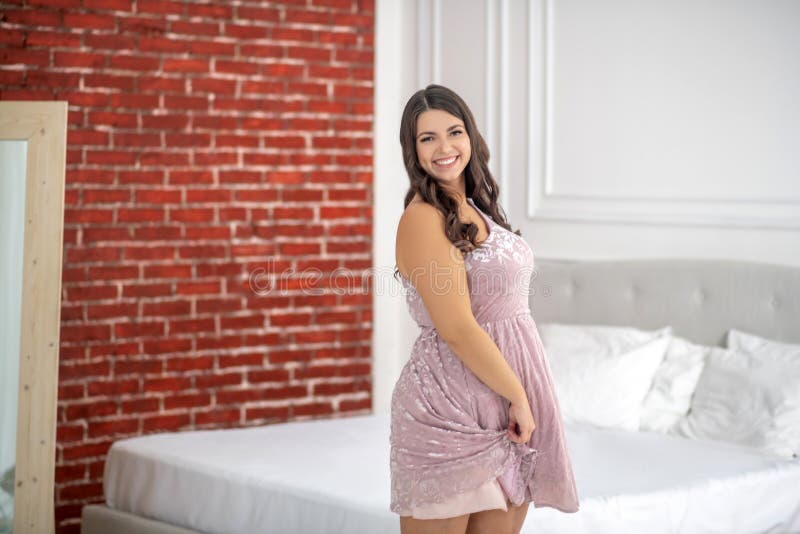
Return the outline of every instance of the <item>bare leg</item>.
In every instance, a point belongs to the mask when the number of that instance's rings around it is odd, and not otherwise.
[[[417,519],[410,516],[400,516],[400,520],[401,534],[465,534],[466,529],[470,514],[467,514],[451,518],[441,519]]]
[[[519,534],[520,531],[524,523],[528,510],[530,502],[526,502],[518,507],[513,507],[514,515],[513,527],[512,534]]]
[[[466,534],[518,534],[524,522],[527,513],[529,502],[517,507],[513,506],[507,497],[506,502],[509,511],[504,511],[500,509],[487,510],[470,514]]]

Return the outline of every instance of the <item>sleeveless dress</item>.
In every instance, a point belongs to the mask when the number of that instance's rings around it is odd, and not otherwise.
[[[409,313],[422,330],[413,345],[410,358],[402,369],[392,393],[390,442],[391,512],[422,519],[445,518],[490,509],[507,509],[506,496],[514,507],[532,501],[535,507],[547,506],[565,512],[577,512],[579,505],[571,460],[568,453],[560,407],[542,343],[529,307],[529,292],[534,263],[533,252],[524,239],[495,223],[468,198],[470,203],[487,223],[488,237],[473,251],[463,254],[472,310],[475,319],[496,344],[525,389],[536,426],[528,443],[515,443],[507,437],[509,401],[490,388],[471,371],[439,336],[419,295],[411,282],[401,275]]]

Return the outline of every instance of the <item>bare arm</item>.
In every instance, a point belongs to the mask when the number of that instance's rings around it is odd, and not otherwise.
[[[523,386],[495,343],[475,319],[472,313],[465,266],[461,252],[447,238],[444,232],[444,218],[440,212],[428,204],[421,203],[409,206],[404,213],[398,226],[396,249],[398,267],[403,268],[419,294],[439,334],[448,344],[452,350],[477,377],[493,390],[514,404],[527,402],[527,396]]]

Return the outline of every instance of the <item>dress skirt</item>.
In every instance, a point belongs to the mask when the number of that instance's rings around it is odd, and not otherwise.
[[[473,490],[449,498],[443,502],[420,505],[413,509],[412,516],[417,519],[444,519],[487,510],[498,509],[508,511],[507,498],[496,477],[492,480]]]

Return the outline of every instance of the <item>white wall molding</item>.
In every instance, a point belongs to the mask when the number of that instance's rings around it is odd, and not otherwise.
[[[718,194],[679,194],[654,191],[652,195],[625,195],[603,192],[580,194],[564,191],[563,177],[554,164],[554,128],[557,127],[553,95],[556,54],[555,20],[558,3],[551,0],[531,0],[529,12],[529,68],[528,73],[529,95],[529,144],[527,217],[536,220],[586,221],[614,222],[632,224],[655,224],[755,228],[800,229],[800,198],[790,192],[780,196],[731,195],[721,187]],[[654,51],[655,61],[660,59]],[[669,97],[662,94],[662,101]]]
[[[417,74],[416,84],[420,89],[431,83],[440,83],[441,73],[441,23],[442,19],[441,12],[441,0],[417,0],[416,10],[417,16],[417,26],[416,31],[418,44],[417,51]]]
[[[498,145],[498,120],[502,121],[502,117],[498,117],[498,105],[500,100],[498,92],[502,87],[499,82],[499,73],[501,56],[498,56],[497,35],[497,2],[485,1],[484,6],[485,10],[484,27],[486,38],[485,44],[486,56],[486,64],[484,96],[484,105],[486,112],[485,130],[483,134],[486,142],[490,147]],[[493,174],[502,176],[502,169],[498,167],[497,162],[490,158],[490,168]],[[499,33],[502,34],[502,28]]]

